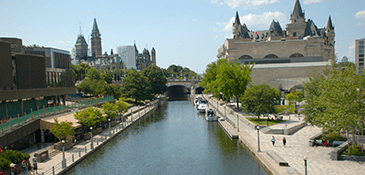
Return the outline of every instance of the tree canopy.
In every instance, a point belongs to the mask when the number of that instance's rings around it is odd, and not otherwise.
[[[79,124],[80,123],[84,126],[88,127],[93,126],[98,123],[103,122],[106,118],[103,116],[101,111],[95,108],[89,107],[86,109],[81,111],[77,111],[75,115],[74,113],[75,119],[79,120]]]
[[[304,83],[305,96],[306,104],[303,112],[306,116],[305,121],[310,124],[322,127],[325,132],[348,132],[364,128],[365,105],[364,101],[365,93],[365,80],[363,76],[357,76],[354,67],[348,67],[344,68],[338,67],[331,67],[323,71],[324,75],[313,73],[309,81]]]
[[[240,98],[240,102],[242,103],[243,110],[247,113],[252,113],[258,116],[258,118],[263,114],[271,114],[276,112],[275,106],[278,100],[280,100],[280,92],[266,84],[261,84],[259,85],[250,85],[250,87],[245,91],[244,95]]]
[[[122,92],[123,92],[125,96],[134,98],[136,102],[141,100],[152,99],[154,96],[151,85],[147,77],[140,73],[139,73],[134,69],[128,71],[128,76],[124,78],[122,84],[123,84],[122,88]]]
[[[67,122],[63,121],[60,123],[59,124],[58,118],[56,118],[54,119],[55,123],[50,130],[51,133],[60,140],[68,136],[71,136],[75,134],[75,127],[72,126],[73,123],[71,122]]]
[[[143,68],[142,74],[147,77],[152,87],[152,93],[157,94],[162,94],[168,90],[167,85],[166,87],[167,79],[163,72],[160,68],[156,66],[151,65],[144,69]]]

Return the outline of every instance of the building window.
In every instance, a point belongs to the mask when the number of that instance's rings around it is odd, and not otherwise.
[[[359,54],[359,57],[364,57],[364,54]]]
[[[364,44],[364,41],[360,41],[359,44]]]
[[[359,63],[359,66],[363,66],[365,64],[363,63]]]
[[[363,67],[359,67],[359,70],[363,70]]]
[[[293,37],[296,37],[297,35],[297,33],[295,31],[293,34]]]
[[[360,49],[364,49],[364,45],[360,45],[359,48]]]
[[[364,50],[359,50],[359,53],[364,53]]]
[[[360,58],[359,61],[364,61],[364,58]]]

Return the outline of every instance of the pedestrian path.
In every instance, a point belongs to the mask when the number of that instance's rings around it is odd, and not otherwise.
[[[97,135],[93,135],[93,149],[91,149],[91,140],[87,140],[79,143],[75,145],[70,149],[65,151],[63,157],[63,153],[61,152],[55,155],[49,159],[43,162],[38,162],[38,173],[41,174],[48,175],[58,174],[67,170],[72,167],[92,153],[120,133],[125,129],[130,126],[141,118],[146,114],[155,109],[156,105],[152,105],[147,107],[148,106],[141,107],[141,110],[139,112],[139,107],[131,107],[125,115],[132,114],[128,116],[127,120],[119,123],[113,127],[109,130],[107,129],[101,133]],[[40,151],[40,149],[34,148],[22,151],[31,155],[31,161],[34,154]],[[54,150],[52,145],[41,149],[46,149],[50,152]],[[62,161],[64,157],[66,160],[66,167],[62,168]]]
[[[303,128],[291,135],[274,135],[277,141],[273,147],[271,140],[272,134],[265,134],[260,131],[260,144],[261,152],[258,152],[258,143],[257,130],[249,126],[245,123],[243,121],[246,116],[241,113],[233,111],[232,109],[223,105],[218,105],[218,109],[224,116],[224,114],[237,126],[239,126],[239,133],[236,126],[235,131],[239,136],[241,141],[247,145],[250,149],[267,168],[274,174],[288,174],[288,167],[281,167],[271,160],[266,160],[269,159],[266,153],[267,150],[272,150],[287,162],[288,162],[290,167],[300,174],[304,174],[305,169],[303,157],[308,157],[308,174],[364,174],[365,170],[365,166],[364,162],[359,162],[343,160],[339,161],[334,161],[330,159],[330,152],[335,149],[331,147],[309,147],[309,138],[321,132],[321,128],[311,126],[307,126]],[[277,126],[273,126],[273,128],[281,128],[288,124],[288,126],[297,124],[303,122],[302,116],[300,121],[296,117],[292,116],[291,119],[296,122],[293,122],[277,124]],[[205,96],[206,98],[212,106],[217,107],[217,102],[215,99]],[[285,149],[282,143],[282,137],[286,137],[287,142]],[[239,124],[237,124],[237,115],[240,117]],[[226,107],[227,112],[223,111]],[[289,118],[283,118],[286,120]]]

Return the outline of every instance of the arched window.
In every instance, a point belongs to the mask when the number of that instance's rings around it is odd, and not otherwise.
[[[279,58],[277,55],[273,54],[269,54],[265,56],[264,59],[269,58]]]
[[[301,54],[299,53],[295,53],[291,55],[290,54],[290,58],[295,57],[305,57]]]
[[[239,58],[240,59],[254,59],[249,55],[244,55]]]

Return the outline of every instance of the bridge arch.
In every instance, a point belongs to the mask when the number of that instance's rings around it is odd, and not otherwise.
[[[273,54],[269,54],[265,56],[264,59],[271,58],[279,58],[277,55]]]

